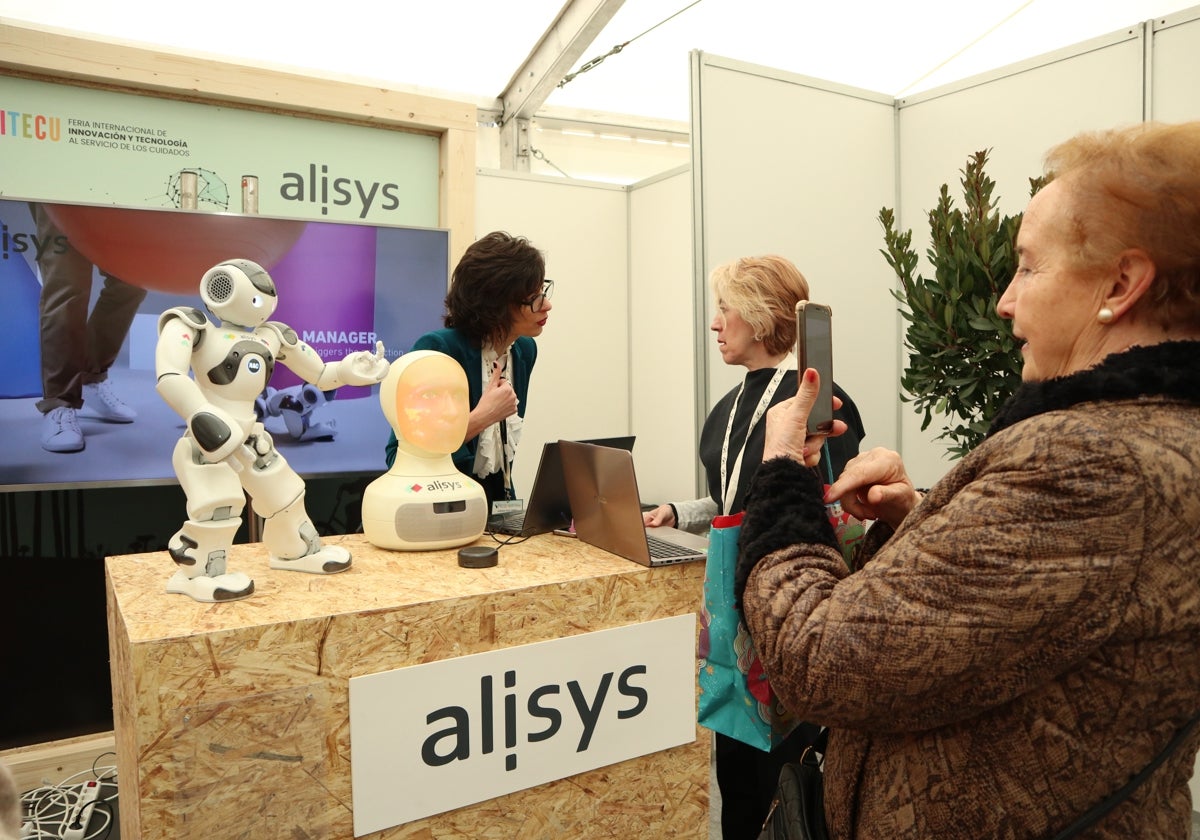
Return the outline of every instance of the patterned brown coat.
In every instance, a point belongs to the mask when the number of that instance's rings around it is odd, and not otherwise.
[[[1073,377],[1022,386],[984,442],[953,468],[893,534],[885,525],[873,527],[860,555],[860,570],[850,575],[826,528],[812,526],[820,502],[812,472],[783,458],[765,463],[756,476],[742,533],[742,560],[750,575],[743,598],[747,620],[774,686],[797,714],[832,729],[826,761],[826,807],[833,838],[850,838],[1043,838],[1052,836],[1143,768],[1200,707],[1200,342],[1179,342],[1128,351]],[[1200,739],[1199,729],[1123,804],[1085,838],[1189,838],[1189,784]]]

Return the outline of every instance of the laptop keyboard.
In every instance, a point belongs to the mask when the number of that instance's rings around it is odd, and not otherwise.
[[[525,516],[525,511],[520,511],[511,513],[494,516],[489,519],[488,526],[490,530],[500,532],[512,534],[519,534],[523,528]]]
[[[688,557],[695,556],[698,552],[694,549],[681,546],[647,534],[647,539],[651,557],[655,559],[667,559],[675,557]]]

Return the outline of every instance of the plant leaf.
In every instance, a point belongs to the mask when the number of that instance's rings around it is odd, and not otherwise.
[[[994,196],[995,184],[985,173],[990,149],[971,154],[961,172],[962,209],[956,207],[947,184],[941,185],[934,208],[926,214],[931,236],[925,256],[931,275],[920,274],[918,254],[912,249],[912,231],[896,230],[894,211],[882,207],[877,218],[884,230],[883,256],[899,282],[897,288],[889,289],[907,326],[904,339],[909,361],[901,376],[901,401],[912,404],[922,415],[922,431],[931,425],[934,413],[944,418],[944,429],[936,438],[945,442],[951,458],[963,456],[982,440],[995,414],[1019,384],[1023,361],[1009,321],[999,316],[995,306],[1015,273],[1015,240],[1022,216],[1000,216]],[[1030,196],[1046,184],[1044,178],[1030,178]]]

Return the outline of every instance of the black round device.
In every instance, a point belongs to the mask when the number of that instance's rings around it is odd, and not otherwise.
[[[461,568],[486,568],[496,566],[498,561],[498,551],[496,547],[483,545],[471,545],[458,550],[458,563]]]

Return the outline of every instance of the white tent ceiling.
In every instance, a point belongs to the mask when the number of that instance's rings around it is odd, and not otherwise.
[[[561,12],[584,5],[612,16],[594,39],[575,44],[582,51],[572,70],[624,43],[623,49],[549,94],[539,115],[632,115],[647,122],[683,123],[689,118],[688,53],[693,49],[897,96],[927,89],[1194,6],[1197,0],[841,0],[816,3],[799,0],[599,0],[453,0],[340,0],[325,4],[285,4],[263,0],[206,0],[202,4],[111,3],[77,0],[0,0],[0,19],[222,58],[240,63],[384,83],[401,89],[470,101],[488,110],[499,110],[498,98]]]

